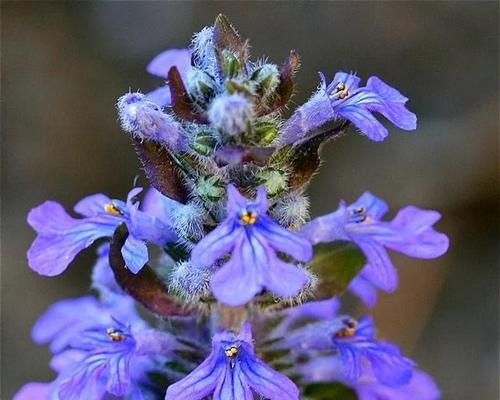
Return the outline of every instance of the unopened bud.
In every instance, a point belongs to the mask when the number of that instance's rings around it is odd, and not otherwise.
[[[267,193],[271,196],[281,193],[286,190],[287,186],[287,178],[286,174],[282,171],[272,168],[266,168],[261,170],[257,173],[260,183],[264,185]]]
[[[254,137],[256,142],[261,145],[268,145],[272,143],[277,137],[279,133],[279,129],[277,125],[274,121],[258,121],[253,125],[254,131]]]
[[[221,69],[224,75],[228,80],[236,76],[240,73],[241,67],[240,63],[236,57],[230,50],[224,49],[222,52],[220,59],[221,65]]]
[[[196,152],[201,155],[206,156],[210,155],[213,151],[216,144],[216,140],[210,132],[202,131],[195,136],[189,146]]]
[[[208,114],[210,122],[224,133],[231,136],[239,135],[245,131],[253,116],[253,112],[252,105],[245,96],[236,93],[231,95],[222,95],[215,98],[212,102],[209,109]]]
[[[195,190],[197,195],[203,200],[209,202],[214,202],[218,201],[223,197],[225,192],[223,183],[215,176],[209,177],[202,177],[197,180]]]
[[[185,136],[181,125],[168,114],[164,113],[159,106],[150,100],[142,93],[129,93],[119,98],[117,105],[121,125],[123,129],[137,137],[162,143],[167,145],[171,150],[178,151],[185,151]]]
[[[276,65],[272,64],[265,64],[255,69],[251,77],[252,81],[255,81],[256,89],[257,93],[263,97],[271,96],[276,90],[280,81],[280,74],[278,69]]]
[[[195,68],[191,68],[187,75],[187,87],[190,94],[195,101],[201,106],[205,106],[214,95],[216,90],[216,84],[214,80],[210,75],[203,71],[199,69]]]

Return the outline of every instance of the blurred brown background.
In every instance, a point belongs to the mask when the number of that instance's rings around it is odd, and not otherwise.
[[[17,388],[26,381],[51,379],[48,350],[30,343],[30,329],[36,318],[51,303],[61,298],[81,296],[87,290],[92,251],[85,252],[60,278],[41,278],[29,270],[24,255],[34,235],[24,220],[29,209],[48,198],[60,200],[68,208],[85,195],[101,191],[116,197],[124,197],[139,169],[134,153],[116,121],[114,100],[129,89],[150,90],[159,82],[143,70],[151,57],[165,48],[186,46],[193,32],[212,22],[218,12],[226,13],[244,36],[251,38],[253,56],[267,55],[277,63],[286,57],[289,49],[295,48],[303,59],[295,102],[300,105],[318,84],[317,71],[325,71],[330,78],[337,69],[357,71],[362,78],[375,73],[410,97],[409,107],[419,115],[419,130],[410,134],[392,129],[390,137],[381,145],[354,134],[329,144],[324,151],[325,164],[310,189],[314,215],[335,209],[340,199],[353,200],[366,189],[388,200],[393,211],[406,204],[438,209],[444,214],[438,228],[450,234],[452,245],[448,254],[439,260],[421,261],[394,256],[402,280],[397,294],[382,296],[374,312],[382,335],[400,344],[421,366],[435,377],[443,392],[443,400],[498,399],[498,121],[498,2],[288,2],[274,3],[254,2],[212,3],[184,2],[2,2],[2,9],[2,283],[2,399],[10,399]]]

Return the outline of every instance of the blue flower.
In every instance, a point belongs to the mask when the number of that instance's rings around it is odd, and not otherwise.
[[[62,300],[51,305],[44,314],[39,317],[32,330],[32,337],[35,343],[40,344],[50,343],[50,348],[53,353],[59,353],[69,346],[74,337],[78,336],[83,331],[99,328],[104,329],[113,325],[115,320],[123,320],[138,327],[145,326],[135,310],[134,301],[129,297],[123,296],[120,301],[109,304],[99,302],[94,296],[85,296],[80,298]]]
[[[66,300],[54,304],[39,318],[33,330],[33,339],[39,343],[51,342],[51,349],[55,354],[50,366],[58,373],[57,379],[49,385],[52,398],[68,400],[101,399],[108,393],[117,396],[129,395],[133,400],[138,398],[139,383],[146,382],[146,372],[153,368],[155,360],[165,360],[172,357],[175,350],[185,350],[184,346],[177,342],[175,338],[169,334],[151,329],[136,314],[132,300],[126,297],[112,306],[100,303],[93,297],[87,296],[82,298]],[[47,387],[37,387],[32,390],[48,390]]]
[[[272,369],[255,356],[250,325],[248,323],[244,323],[239,336],[229,331],[222,331],[213,336],[212,343],[212,350],[209,356],[194,370],[187,376],[169,387],[166,394],[165,400],[199,400],[209,396],[214,400],[254,400],[253,392],[269,400],[298,400],[299,392],[295,384],[282,374]]]
[[[59,203],[52,201],[47,201],[30,211],[28,218],[28,222],[38,234],[28,252],[28,259],[30,267],[41,275],[54,276],[63,272],[79,252],[90,246],[98,238],[111,237],[119,224],[126,223],[130,233],[122,249],[122,254],[127,266],[132,272],[137,273],[145,264],[148,260],[147,242],[162,246],[174,236],[166,223],[139,210],[139,204],[134,202],[134,198],[141,192],[141,188],[134,188],[129,192],[126,203],[119,200],[113,200],[102,194],[97,194],[86,197],[76,204],[74,210],[85,218],[76,219],[67,214],[63,207]]]
[[[322,84],[319,90],[308,102],[301,106],[283,126],[280,142],[284,144],[293,143],[315,129],[335,119],[342,118],[349,120],[365,135],[373,141],[383,141],[388,134],[387,129],[374,117],[373,112],[380,113],[396,126],[405,130],[416,130],[416,116],[405,107],[407,100],[400,92],[385,83],[379,78],[374,76],[369,78],[365,87],[359,87],[360,80],[357,76],[343,72],[338,72],[331,83],[327,85],[324,75],[320,74]]]
[[[155,56],[153,59],[148,65],[146,69],[151,74],[166,80],[171,67],[176,66],[184,81],[188,72],[191,68],[191,51],[188,49],[168,49]],[[167,107],[171,105],[171,95],[169,87],[165,84],[146,94],[147,99],[161,107]]]
[[[289,333],[276,347],[298,351],[318,351],[322,352],[330,351],[340,356],[344,374],[352,382],[358,381],[368,368],[372,368],[378,382],[384,385],[397,387],[407,384],[411,379],[414,364],[411,360],[403,356],[395,345],[375,339],[375,331],[371,318],[363,317],[358,321],[346,316],[338,317],[314,322]]]
[[[355,292],[359,292],[369,305],[374,301],[373,294],[367,284],[368,283],[388,292],[394,291],[397,286],[397,273],[385,249],[388,248],[416,258],[428,259],[437,257],[445,253],[448,249],[449,241],[446,235],[434,230],[431,226],[440,219],[440,215],[437,211],[425,210],[410,206],[401,209],[392,221],[388,222],[380,220],[388,209],[387,204],[382,200],[366,192],[356,202],[348,206],[342,202],[335,212],[315,219],[305,225],[300,232],[314,244],[342,240],[353,241],[364,253],[367,259],[367,264],[358,275],[364,280],[356,280],[351,288]]]
[[[331,355],[314,358],[295,369],[302,377],[304,383],[333,382],[338,382],[352,388],[356,393],[358,400],[365,400],[383,399],[390,400],[436,400],[440,398],[440,393],[434,381],[424,372],[414,368],[411,379],[407,384],[395,387],[382,384],[376,379],[372,368],[366,368],[363,373],[357,381],[350,381],[345,375],[341,357],[337,355]]]
[[[211,287],[216,298],[227,305],[234,306],[245,304],[265,288],[279,296],[286,297],[296,295],[307,282],[308,278],[304,271],[295,265],[283,261],[278,257],[277,252],[288,254],[299,261],[306,262],[312,257],[312,247],[308,240],[274,222],[266,213],[268,205],[264,186],[258,187],[256,201],[250,201],[243,197],[233,185],[228,185],[227,217],[219,226],[201,240],[192,251],[191,257],[194,265],[209,266],[230,252],[232,257],[212,276]]]
[[[151,140],[161,143],[174,152],[186,151],[187,147],[186,142],[186,133],[178,122],[170,115],[162,111],[161,107],[143,94],[137,92],[125,94],[118,99],[117,105],[119,117],[123,130],[142,140],[144,139]]]

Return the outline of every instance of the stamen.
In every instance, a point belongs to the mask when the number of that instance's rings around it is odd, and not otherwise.
[[[104,210],[108,213],[113,215],[118,216],[122,215],[122,213],[118,208],[117,206],[112,203],[109,203],[104,206]]]
[[[342,99],[346,98],[349,94],[349,92],[347,86],[342,82],[338,83],[338,84],[330,95],[330,98],[335,99]]]
[[[258,216],[255,212],[251,211],[247,211],[243,212],[240,218],[240,222],[245,225],[253,225],[257,220]]]
[[[126,336],[121,331],[114,328],[108,328],[106,331],[106,333],[109,339],[114,342],[119,342],[124,341],[126,340]]]
[[[234,358],[238,353],[238,348],[235,346],[231,346],[231,347],[225,350],[225,355],[230,358]]]
[[[335,338],[345,339],[346,338],[350,338],[354,336],[356,332],[357,322],[354,320],[350,319],[346,319],[342,321],[345,326],[345,327],[338,330],[335,334]]]
[[[369,218],[368,217],[366,214],[366,209],[363,207],[359,207],[361,208],[352,209],[350,210],[352,215],[352,221],[356,223],[360,223],[365,221]]]

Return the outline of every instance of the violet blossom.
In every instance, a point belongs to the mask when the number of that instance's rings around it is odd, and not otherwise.
[[[172,238],[172,232],[166,223],[139,210],[139,205],[134,199],[141,192],[142,188],[134,188],[129,193],[126,202],[109,198],[103,194],[97,194],[86,197],[76,204],[74,210],[84,218],[77,219],[70,216],[59,203],[52,201],[47,201],[32,210],[28,216],[28,222],[36,231],[38,235],[28,251],[28,259],[30,267],[41,275],[52,276],[58,275],[63,272],[79,252],[90,246],[95,241],[100,238],[111,237],[116,228],[122,223],[126,224],[130,232],[122,251],[127,267],[136,274],[145,264],[148,260],[148,252],[146,243],[153,243],[161,246]]]
[[[307,274],[295,265],[281,260],[276,253],[280,251],[289,255],[299,261],[306,262],[312,257],[312,247],[306,239],[274,222],[266,213],[268,206],[265,190],[262,186],[257,189],[257,198],[251,201],[242,196],[233,185],[228,185],[227,217],[219,226],[206,236],[196,245],[191,254],[193,265],[211,265],[230,252],[232,257],[213,275],[211,282],[212,291],[219,301],[232,306],[245,304],[265,288],[277,295],[283,297],[296,295],[307,282]]]
[[[447,236],[433,229],[433,225],[440,219],[440,213],[430,210],[423,210],[413,206],[408,206],[400,210],[392,221],[388,222],[382,221],[382,217],[387,213],[388,209],[387,203],[366,191],[357,201],[348,206],[343,201],[335,212],[315,219],[307,223],[300,232],[314,244],[342,240],[352,241],[362,250],[367,259],[367,264],[351,284],[351,289],[369,304],[373,304],[376,296],[371,285],[388,292],[395,291],[398,282],[397,273],[388,255],[386,248],[417,258],[428,259],[439,257],[447,251],[449,242]]]
[[[183,379],[169,387],[164,400],[200,400],[211,395],[213,400],[254,400],[254,393],[269,400],[299,400],[299,392],[294,383],[284,375],[272,369],[258,358],[255,354],[250,324],[244,322],[239,335],[229,331],[221,331],[215,334],[212,340],[212,350],[208,357],[199,366]]]
[[[283,126],[280,143],[284,144],[293,143],[315,129],[331,121],[341,118],[351,121],[361,132],[373,141],[383,141],[388,134],[387,129],[373,116],[374,112],[380,113],[396,126],[405,130],[416,130],[416,115],[406,109],[405,104],[409,100],[398,91],[375,76],[369,78],[365,87],[359,87],[360,80],[357,76],[343,72],[337,72],[332,82],[328,86],[324,75],[320,74],[321,86],[308,102],[301,106]]]

